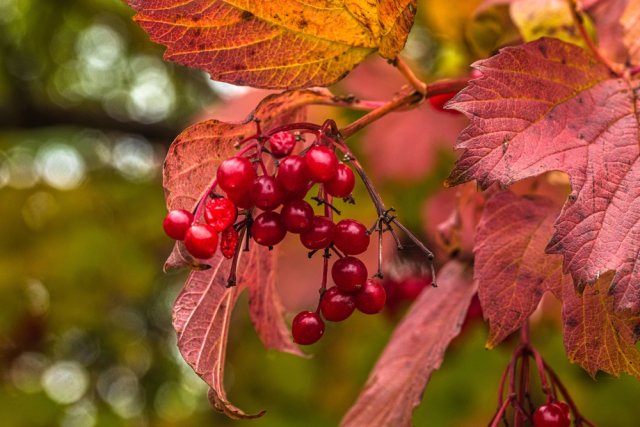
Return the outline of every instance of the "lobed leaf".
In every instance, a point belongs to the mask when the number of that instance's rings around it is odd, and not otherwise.
[[[293,0],[157,0],[126,0],[138,12],[135,19],[150,36],[152,40],[168,47],[164,58],[189,66],[206,70],[214,79],[235,84],[266,88],[297,88],[329,85],[340,79],[367,56],[376,51],[386,58],[393,59],[402,49],[412,25],[416,8],[416,0],[313,0],[305,2]]]

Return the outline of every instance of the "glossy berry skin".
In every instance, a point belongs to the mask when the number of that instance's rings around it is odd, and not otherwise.
[[[294,341],[295,342],[302,345],[309,345],[318,341],[324,333],[325,325],[322,319],[316,312],[304,311],[296,315],[292,324],[292,333]]]
[[[310,180],[306,170],[305,162],[303,157],[296,155],[292,155],[283,159],[278,166],[278,172],[276,178],[283,189],[291,193],[307,192]]]
[[[284,204],[281,210],[281,214],[282,220],[287,231],[298,234],[308,230],[311,226],[314,215],[314,211],[310,204],[303,200],[294,200]]]
[[[367,233],[367,228],[361,223],[352,219],[343,219],[336,224],[334,236],[334,243],[337,248],[345,254],[350,255],[355,255],[360,254],[366,251],[370,242],[370,237]]]
[[[226,198],[215,198],[210,200],[206,203],[204,213],[205,221],[210,225],[219,233],[234,224],[237,217],[237,209],[234,203],[230,200]]]
[[[227,191],[227,195],[228,199],[232,201],[238,209],[239,208],[244,209],[248,209],[253,207],[253,203],[251,199],[249,189],[244,189],[240,191]]]
[[[311,226],[305,231],[300,234],[300,240],[303,246],[309,249],[314,250],[322,249],[328,247],[331,243],[333,239],[335,226],[331,220],[323,216],[314,216],[311,222]]]
[[[337,168],[336,174],[333,179],[328,181],[323,185],[327,193],[335,197],[340,197],[342,198],[347,197],[352,193],[355,186],[355,176],[352,170],[347,165],[340,163]]]
[[[312,146],[307,152],[304,157],[307,173],[310,179],[316,182],[324,183],[333,179],[336,175],[338,167],[338,160],[334,152],[330,148],[323,146]]]
[[[267,211],[256,217],[251,227],[251,234],[254,240],[259,244],[265,246],[274,246],[283,240],[286,234],[286,230],[279,213],[271,211]]]
[[[167,236],[175,240],[184,240],[186,232],[193,222],[193,216],[191,212],[183,209],[177,209],[175,210],[171,210],[166,216],[163,222],[163,228]]]
[[[256,178],[253,183],[250,189],[250,196],[253,204],[259,208],[266,211],[276,209],[282,202],[285,195],[280,185],[274,177],[264,175]]]
[[[289,155],[293,150],[295,146],[296,142],[296,137],[292,134],[288,132],[279,132],[269,137],[269,145],[270,151],[273,156],[278,159],[283,158]]]
[[[534,427],[570,427],[570,421],[568,413],[565,413],[562,407],[554,403],[547,403],[537,408],[533,415],[533,423]]]
[[[220,235],[220,248],[221,252],[225,258],[230,259],[234,257],[239,237],[238,233],[234,227],[229,227],[223,231]]]
[[[350,256],[346,256],[335,261],[332,267],[331,273],[333,281],[339,289],[345,292],[356,292],[360,290],[367,280],[368,273],[366,267],[362,261],[357,258]]]
[[[386,293],[382,284],[376,280],[370,279],[365,282],[363,287],[355,294],[355,300],[356,308],[363,313],[368,314],[377,314],[384,308],[386,300]]]
[[[355,300],[353,295],[341,291],[336,287],[332,287],[325,292],[320,303],[320,308],[323,316],[327,321],[339,322],[348,318],[353,312],[356,306]]]
[[[429,102],[434,109],[438,111],[447,113],[455,115],[460,115],[461,113],[455,110],[449,110],[444,108],[445,104],[456,95],[455,91],[450,93],[447,93],[435,95],[428,98]]]
[[[186,248],[190,254],[196,258],[207,259],[213,256],[216,250],[218,242],[218,235],[215,229],[211,226],[207,224],[194,224],[186,231],[184,242]]]
[[[223,161],[220,165],[216,173],[218,185],[225,191],[237,194],[243,193],[244,191],[248,190],[256,177],[256,172],[250,160],[245,157],[239,156],[235,156]]]

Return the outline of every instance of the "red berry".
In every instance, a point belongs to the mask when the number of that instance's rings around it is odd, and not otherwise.
[[[163,222],[163,228],[167,236],[176,240],[183,240],[188,229],[191,225],[193,221],[193,216],[191,212],[183,209],[177,209],[175,210],[171,210],[166,216]]]
[[[358,310],[366,314],[375,314],[380,312],[384,307],[386,300],[386,293],[382,284],[376,280],[368,279],[363,286],[355,295],[355,303]]]
[[[347,165],[340,163],[337,168],[337,171],[335,177],[323,185],[327,193],[335,197],[348,197],[353,191],[355,184],[355,177],[353,171]]]
[[[233,225],[237,217],[237,209],[232,201],[226,198],[215,198],[208,201],[205,206],[204,215],[206,222],[213,227],[216,231],[220,232],[226,229],[230,226]]]
[[[432,283],[431,278],[429,277],[411,276],[413,277],[408,277],[399,282],[397,288],[398,292],[398,296],[402,299],[409,301],[414,301],[426,287]]]
[[[320,307],[322,314],[326,320],[336,322],[342,321],[348,318],[352,314],[355,309],[356,304],[353,295],[341,291],[336,287],[332,287],[324,294],[320,303]]]
[[[234,257],[239,237],[238,233],[234,227],[229,227],[223,231],[220,236],[220,249],[222,253],[225,258],[230,259]]]
[[[445,112],[451,114],[457,115],[462,114],[455,110],[448,110],[444,108],[444,105],[456,95],[455,91],[454,92],[435,95],[428,98],[429,102],[433,108],[441,112]]]
[[[279,159],[288,156],[293,150],[295,146],[296,142],[296,137],[292,134],[288,132],[278,132],[269,138],[269,144],[271,153],[274,157]]]
[[[333,179],[336,175],[338,167],[338,160],[334,152],[329,148],[325,146],[313,146],[304,156],[306,168],[309,178],[316,182],[327,182]]]
[[[351,256],[347,256],[337,260],[333,265],[331,273],[334,282],[339,289],[345,292],[354,292],[359,290],[364,284],[367,279],[368,273],[366,267],[362,261],[357,258]]]
[[[322,336],[324,332],[325,326],[323,321],[317,313],[308,311],[304,311],[296,315],[292,324],[292,334],[295,342],[302,345],[309,345],[318,341]]]
[[[206,259],[212,257],[216,250],[218,242],[218,235],[215,229],[211,226],[207,224],[195,224],[188,229],[185,235],[184,244],[190,254],[197,258]]]
[[[312,224],[312,220],[314,216],[314,211],[310,204],[303,200],[294,200],[284,204],[281,211],[282,220],[287,231],[294,233],[301,233],[307,230]]]
[[[280,185],[273,176],[262,175],[255,179],[250,189],[250,193],[251,199],[254,205],[259,208],[266,211],[276,209],[282,202],[284,197],[284,193]]]
[[[312,250],[323,249],[330,245],[333,239],[335,226],[331,220],[323,216],[314,216],[311,222],[311,226],[305,231],[300,234],[300,240],[304,247]]]
[[[217,171],[217,182],[220,187],[227,192],[232,192],[238,194],[248,190],[256,176],[255,170],[250,160],[245,157],[238,156],[234,156],[222,162]]]
[[[283,240],[286,234],[286,230],[279,213],[271,211],[267,211],[256,217],[251,227],[251,233],[254,240],[259,244],[265,246],[274,246]]]
[[[561,407],[553,403],[548,403],[537,408],[533,416],[533,421],[534,427],[570,427],[570,420]]]
[[[339,221],[336,225],[335,232],[333,241],[335,245],[339,250],[348,255],[355,255],[360,254],[366,251],[370,242],[370,237],[367,233],[367,228],[361,223],[352,219],[346,219]]]
[[[305,162],[302,156],[292,155],[283,159],[279,164],[278,168],[277,179],[281,186],[289,192],[297,193],[308,190],[310,180],[306,170]]]
[[[227,195],[228,199],[234,203],[237,208],[248,209],[253,207],[253,203],[251,199],[249,189],[244,189],[241,191],[227,191]]]

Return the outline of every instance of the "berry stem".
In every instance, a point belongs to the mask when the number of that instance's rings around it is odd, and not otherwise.
[[[237,282],[237,270],[240,256],[241,256],[244,238],[248,237],[247,232],[247,228],[245,225],[240,232],[238,240],[230,269],[229,276],[227,280],[227,288],[236,286]]]
[[[574,415],[575,421],[575,425],[579,427],[583,423],[587,426],[591,427],[595,427],[595,425],[582,416],[566,388],[552,368],[545,362],[543,362],[544,369],[545,369],[554,384],[557,386],[566,402],[569,406]]]
[[[417,91],[423,95],[423,96],[427,94],[427,84],[423,81],[419,79],[409,65],[400,57],[396,57],[394,60],[390,61],[413,87]]]

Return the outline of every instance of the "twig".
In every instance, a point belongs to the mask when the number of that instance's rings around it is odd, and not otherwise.
[[[395,59],[391,61],[391,62],[413,87],[417,91],[423,95],[423,96],[427,94],[428,87],[426,83],[418,78],[408,64],[400,57],[396,57]]]

